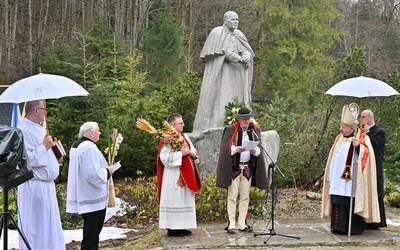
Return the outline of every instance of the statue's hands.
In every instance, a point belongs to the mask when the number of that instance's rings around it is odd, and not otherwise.
[[[251,59],[252,58],[248,55],[244,55],[244,57],[243,55],[239,61],[240,61],[240,62],[245,64],[248,65],[250,63]]]

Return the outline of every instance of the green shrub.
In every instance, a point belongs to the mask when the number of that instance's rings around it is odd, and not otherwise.
[[[202,187],[196,197],[196,209],[197,219],[200,221],[219,221],[223,220],[227,218],[227,188],[220,188],[216,187],[216,175],[210,174],[206,180],[203,180]],[[265,201],[266,199],[265,192],[261,190],[255,188],[251,188],[250,193],[250,200],[248,212],[251,217],[259,217],[265,215]]]
[[[398,192],[392,192],[394,193],[390,193],[387,197],[388,198],[386,198],[389,203],[392,207],[400,208],[400,193]]]
[[[18,189],[14,188],[16,189],[11,189],[8,194],[8,211],[11,212],[13,220],[17,222],[18,218],[17,209],[17,201],[16,190]],[[0,203],[1,208],[1,212],[4,212],[4,197],[3,190],[1,190]],[[9,229],[15,229],[11,222],[10,225]]]
[[[123,207],[124,212],[126,220],[125,222],[128,226],[131,225],[133,226],[137,224],[145,224],[157,221],[158,219],[158,209],[159,207],[157,193],[157,181],[156,177],[141,177],[134,180],[130,178],[125,178],[124,183],[116,186],[122,185],[120,189],[124,188],[126,193],[120,198],[127,203]],[[123,188],[122,186],[124,184]]]
[[[159,207],[157,193],[157,180],[154,175],[153,177],[141,177],[136,179],[128,178],[121,180],[114,180],[114,184],[116,189],[116,194],[123,202],[121,205],[122,212],[114,216],[112,224],[125,224],[127,228],[132,228],[140,224],[145,226],[158,222]],[[216,188],[216,175],[210,174],[207,179],[202,179],[202,187],[196,197],[196,212],[198,221],[221,221],[226,220],[226,216],[227,188]],[[66,192],[65,184],[57,184],[57,193],[62,223],[64,229],[75,229],[83,227],[83,222],[80,215],[65,213]],[[267,210],[265,209],[266,195],[264,191],[255,188],[251,188],[250,195],[249,214],[251,218],[264,217]],[[137,173],[138,176],[143,176],[143,173]]]
[[[385,175],[384,190],[385,195],[388,195],[392,193],[397,191],[397,186],[396,184],[392,182],[387,180],[386,176]]]
[[[226,189],[220,188],[216,188],[216,176],[211,174],[210,174],[207,179],[208,180],[202,179],[202,187],[199,192],[196,196],[196,213],[198,220],[203,221],[211,221],[220,220],[226,217],[226,203],[227,193]]]
[[[62,227],[64,230],[68,230],[79,229],[83,228],[83,220],[81,216],[81,215],[73,213],[67,213],[66,210],[66,186],[67,185],[59,183],[61,184],[56,184],[56,192],[59,208],[60,215],[61,219]]]

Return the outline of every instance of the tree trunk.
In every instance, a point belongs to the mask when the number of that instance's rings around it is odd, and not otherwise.
[[[36,51],[34,67],[37,66],[39,67],[40,61],[39,62],[40,53],[42,46],[42,44],[46,35],[45,30],[46,32],[46,25],[48,16],[49,8],[49,1],[51,0],[45,0],[45,4],[46,5],[42,6],[42,2],[41,0],[40,9],[40,16],[38,26],[38,39],[37,43],[38,45],[36,49]]]
[[[137,47],[138,43],[138,26],[139,8],[139,0],[134,0],[133,17],[132,35],[132,47]]]
[[[83,58],[83,66],[82,64],[83,72],[83,88],[86,89],[86,43],[85,36],[86,38],[85,27],[85,17],[84,12],[85,14],[85,5],[83,0],[82,3],[82,27],[83,33],[82,40]]]
[[[10,70],[11,50],[10,38],[9,19],[9,5],[8,0],[4,0],[4,36],[5,40],[6,60],[6,80],[9,81],[10,77]]]
[[[132,1],[128,1],[126,16],[126,33],[124,37],[125,40],[129,42],[129,48],[128,46],[129,54],[131,54],[132,50],[133,39],[129,39],[132,38],[132,32],[133,14],[133,8]]]
[[[15,1],[14,3],[14,7],[13,16],[12,20],[13,20],[12,24],[11,39],[11,49],[13,49],[15,48],[16,34],[17,25],[18,21],[17,17],[18,9],[18,2],[20,1]]]
[[[33,45],[32,28],[32,0],[29,0],[28,5],[28,44],[29,65],[30,74],[32,75],[33,73],[33,48],[32,43]]]

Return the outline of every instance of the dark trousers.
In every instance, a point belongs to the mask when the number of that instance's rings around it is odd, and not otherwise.
[[[83,220],[84,220],[83,231],[83,239],[81,243],[81,250],[98,250],[99,240],[99,235],[102,229],[104,222],[106,212],[106,208],[102,210],[96,211],[82,214]]]

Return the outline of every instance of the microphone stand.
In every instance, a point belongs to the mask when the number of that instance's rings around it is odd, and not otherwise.
[[[253,233],[253,236],[256,237],[262,235],[269,235],[268,239],[264,241],[265,245],[269,240],[271,238],[274,236],[280,236],[298,239],[300,239],[300,237],[289,235],[280,234],[276,233],[274,226],[275,222],[274,222],[275,194],[275,186],[276,184],[274,170],[277,169],[281,175],[281,176],[285,178],[284,174],[281,171],[277,165],[274,161],[270,156],[266,150],[262,145],[259,137],[256,132],[252,128],[252,132],[256,139],[260,142],[259,146],[266,155],[271,162],[268,166],[268,174],[267,178],[271,177],[271,193],[272,191],[271,200],[271,223],[272,227],[270,228],[268,233]]]
[[[25,244],[28,249],[31,250],[31,248],[26,237],[25,236],[18,226],[16,222],[12,216],[12,212],[8,210],[8,193],[9,189],[7,187],[3,187],[3,212],[1,213],[0,220],[0,238],[1,240],[1,235],[4,230],[3,247],[3,249],[8,249],[8,231],[9,221],[11,221],[14,226],[18,231],[18,232]]]

